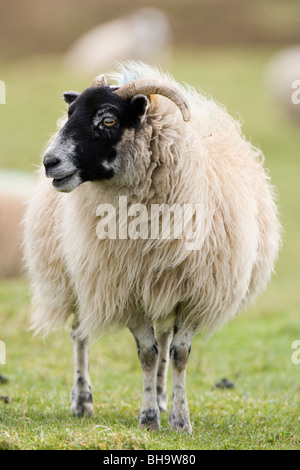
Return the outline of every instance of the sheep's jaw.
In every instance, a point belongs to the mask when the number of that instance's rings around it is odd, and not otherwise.
[[[54,188],[62,192],[69,192],[76,188],[80,179],[77,173],[77,171],[74,172],[61,178],[53,178],[52,184]]]

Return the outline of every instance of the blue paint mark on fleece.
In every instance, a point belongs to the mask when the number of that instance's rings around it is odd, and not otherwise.
[[[123,74],[122,78],[119,81],[118,85],[121,86],[129,82],[137,79],[142,78],[142,74],[139,74],[134,72],[124,71]]]

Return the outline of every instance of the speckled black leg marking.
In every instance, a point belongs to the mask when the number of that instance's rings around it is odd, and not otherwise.
[[[71,335],[73,343],[74,355],[74,383],[71,395],[71,409],[74,415],[79,417],[84,416],[91,416],[93,413],[93,404],[92,393],[89,375],[89,366],[88,343],[88,339],[82,340],[78,339],[76,333],[76,328],[79,324],[74,323]]]
[[[143,393],[142,404],[139,416],[139,426],[151,430],[157,430],[160,425],[160,421],[159,412],[156,395],[156,374],[157,368],[158,350],[154,335],[152,326],[145,321],[130,327],[130,329],[135,338],[137,344],[138,354],[142,369],[143,377]]]
[[[172,404],[169,418],[171,429],[178,431],[184,430],[189,433],[193,432],[190,422],[188,405],[186,395],[186,368],[190,354],[193,331],[182,331],[177,325],[172,343],[170,349],[170,357],[172,366],[173,388]]]
[[[167,409],[167,398],[166,383],[168,367],[170,342],[171,342],[173,334],[173,330],[168,332],[158,333],[157,336],[157,341],[159,352],[158,362],[157,377],[157,400],[159,408],[161,412],[165,412]]]

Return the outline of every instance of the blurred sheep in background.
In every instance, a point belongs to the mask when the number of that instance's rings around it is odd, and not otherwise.
[[[23,172],[8,170],[0,170],[0,278],[19,277],[22,271],[22,250],[21,246],[22,240],[22,228],[21,224],[26,205],[26,200],[30,197],[34,184],[35,178],[30,174]]]
[[[92,73],[98,73],[106,70],[117,62],[125,60],[138,60],[145,61],[149,63],[163,63],[170,58],[172,46],[172,37],[171,28],[167,16],[162,12],[155,8],[145,8],[137,10],[129,15],[101,25],[91,30],[78,39],[75,43],[64,56],[63,61],[65,65],[73,71],[83,75],[88,75]]]
[[[266,75],[266,81],[267,91],[278,104],[285,113],[295,119],[300,120],[300,46],[295,46],[282,50],[274,56],[267,66]]]

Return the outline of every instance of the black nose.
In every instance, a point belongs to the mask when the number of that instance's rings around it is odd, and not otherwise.
[[[48,169],[55,166],[60,163],[61,163],[61,160],[56,156],[50,153],[48,155],[47,152],[44,156],[43,161],[43,163],[46,169]]]

